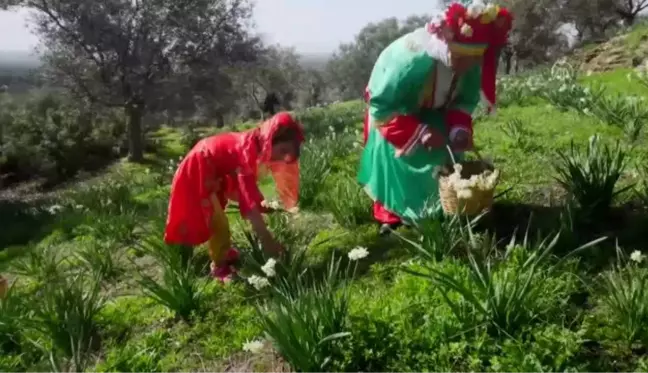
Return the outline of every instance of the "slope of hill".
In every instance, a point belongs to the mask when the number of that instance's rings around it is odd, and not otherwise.
[[[570,59],[574,61],[580,70],[586,72],[602,72],[611,71],[617,69],[624,69],[633,68],[648,62],[648,22],[643,22],[633,27],[628,33],[626,33],[615,37],[599,44],[585,46],[573,54]]]

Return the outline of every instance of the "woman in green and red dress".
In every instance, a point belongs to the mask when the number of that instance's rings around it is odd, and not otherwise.
[[[358,180],[374,202],[373,211],[374,217],[381,226],[381,233],[386,233],[404,223],[411,223],[427,216],[434,216],[440,212],[437,181],[434,176],[434,169],[448,160],[447,144],[459,158],[463,152],[472,148],[472,114],[482,98],[487,102],[489,112],[494,112],[496,71],[499,52],[506,43],[512,24],[512,17],[506,9],[476,1],[467,7],[458,3],[451,4],[445,11],[423,28],[411,32],[394,41],[382,52],[374,66],[365,94],[367,105],[364,127],[365,147],[362,155]]]

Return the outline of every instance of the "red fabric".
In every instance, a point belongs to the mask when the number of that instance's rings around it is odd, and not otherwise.
[[[488,113],[493,112],[496,102],[496,82],[498,51],[507,44],[509,35],[513,25],[513,17],[507,8],[500,7],[494,20],[485,19],[483,14],[476,17],[468,13],[468,8],[460,3],[453,3],[446,9],[444,20],[439,24],[428,24],[428,31],[450,42],[465,44],[482,44],[486,46],[482,67],[482,76],[481,89],[488,106]],[[471,32],[466,34],[461,32],[463,25],[469,25]]]
[[[472,116],[461,110],[451,109],[446,112],[445,119],[449,131],[456,128],[463,128],[467,130],[472,134]]]
[[[398,115],[390,121],[380,126],[379,127],[380,134],[398,149],[402,149],[405,147],[415,134],[421,123],[417,117],[413,115]]]
[[[501,47],[507,43],[509,33],[512,27],[513,19],[512,15],[506,8],[500,7],[494,20],[485,20],[483,15],[473,18],[469,13],[467,7],[462,4],[455,2],[450,5],[446,10],[444,19],[442,25],[434,24],[429,25],[428,30],[436,33],[441,32],[444,27],[451,31],[452,38],[452,42],[467,44],[483,44],[491,46]],[[472,31],[471,33],[467,34],[462,33],[461,30],[466,23]]]
[[[213,211],[210,196],[215,193],[224,209],[229,199],[238,200],[241,213],[244,217],[254,208],[260,209],[263,197],[257,186],[259,162],[268,163],[272,158],[272,137],[281,126],[289,126],[299,130],[299,140],[303,142],[303,129],[288,113],[279,113],[253,130],[239,133],[223,133],[200,140],[181,162],[174,176],[172,184],[164,239],[167,244],[181,244],[194,246],[206,242],[212,234],[210,227]]]
[[[297,207],[299,194],[300,171],[300,167],[298,162],[287,163],[283,162],[273,162],[267,165],[275,182],[277,193],[283,204],[283,207],[288,210]]]
[[[378,201],[373,202],[373,215],[375,220],[382,224],[396,224],[401,222],[400,217],[389,211]]]
[[[488,47],[484,55],[482,64],[481,87],[482,93],[487,102],[487,110],[490,114],[495,107],[496,101],[496,80],[498,56],[498,47]]]

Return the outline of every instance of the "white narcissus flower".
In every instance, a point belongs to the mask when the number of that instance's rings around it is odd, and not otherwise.
[[[264,206],[271,209],[277,210],[281,208],[281,206],[279,202],[277,201],[264,201]]]
[[[473,29],[468,24],[464,23],[461,27],[460,30],[461,34],[467,37],[471,37],[473,33]]]
[[[363,247],[358,247],[351,250],[348,254],[348,258],[352,261],[356,261],[364,258],[368,256],[369,253],[367,249]]]
[[[261,268],[261,269],[268,277],[272,277],[276,275],[275,267],[276,263],[276,259],[270,258]]]
[[[48,212],[52,215],[54,215],[63,210],[63,207],[60,205],[53,205],[47,208]]]
[[[243,346],[243,350],[250,353],[257,354],[261,352],[263,350],[264,344],[262,341],[258,340],[253,340],[255,341],[246,341]]]
[[[645,255],[639,251],[637,250],[636,250],[631,254],[630,259],[633,261],[637,263],[641,263],[644,261],[645,257]]]
[[[260,290],[270,285],[269,281],[267,278],[256,275],[251,275],[247,280],[249,284],[253,286],[256,290]]]
[[[476,18],[480,16],[484,11],[486,7],[484,3],[482,1],[476,0],[467,8],[467,12],[466,15],[471,18]]]

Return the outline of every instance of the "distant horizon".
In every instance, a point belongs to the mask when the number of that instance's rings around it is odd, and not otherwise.
[[[392,0],[355,0],[351,2],[346,0],[255,0],[255,7],[253,17],[254,31],[261,35],[265,42],[294,48],[301,55],[307,56],[328,55],[332,54],[340,44],[352,41],[361,29],[369,23],[392,17],[403,19],[411,15],[428,14],[440,9],[441,0],[410,0],[398,4]],[[32,33],[28,24],[30,12],[27,8],[11,11],[0,11],[0,35],[11,35],[0,39],[0,52],[30,52],[39,45],[38,37]]]

